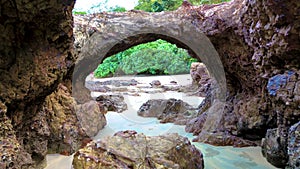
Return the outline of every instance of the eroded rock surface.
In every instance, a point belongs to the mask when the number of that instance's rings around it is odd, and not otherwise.
[[[91,137],[95,136],[99,131],[101,129],[107,124],[106,119],[104,115],[105,111],[101,111],[97,102],[92,100],[83,104],[80,104],[76,106],[76,114],[78,119],[86,134]]]
[[[113,136],[97,141],[90,142],[87,146],[77,152],[74,157],[73,163],[73,167],[77,169],[100,168],[98,169],[117,168],[142,168],[149,169],[160,168],[164,169],[171,168],[175,169],[179,168],[200,169],[204,169],[203,154],[191,144],[188,139],[177,134],[170,134],[158,136],[146,136],[143,134],[138,134],[134,131],[123,131],[117,133]]]
[[[124,96],[120,95],[101,95],[97,97],[96,100],[98,102],[100,109],[105,109],[101,112],[113,111],[121,113],[122,112],[126,110],[127,110],[127,105],[124,101]]]
[[[87,32],[93,30],[92,34],[86,34],[77,41],[79,45],[77,49],[81,52],[90,54],[90,59],[99,55],[102,51],[106,50],[106,55],[101,59],[137,44],[148,42],[160,38],[176,44],[180,47],[186,48],[192,56],[197,57],[206,65],[210,75],[218,82],[207,89],[205,102],[200,107],[198,123],[193,126],[194,118],[187,129],[200,137],[205,133],[223,133],[224,138],[239,138],[246,141],[259,141],[266,135],[267,129],[279,128],[279,137],[287,136],[287,132],[281,129],[288,128],[299,120],[300,109],[299,104],[299,63],[300,43],[299,36],[300,28],[299,13],[300,3],[296,1],[286,1],[264,0],[260,1],[244,0],[235,0],[230,2],[216,5],[205,5],[197,7],[189,6],[183,6],[175,12],[166,12],[151,14],[138,11],[131,11],[127,13],[104,13],[88,16],[75,18],[80,24],[74,26],[80,32]],[[186,41],[187,34],[186,30],[194,30],[190,27],[185,29],[191,22],[199,31],[194,31],[191,40],[201,32],[207,36],[216,49],[225,72],[225,81],[219,73],[218,59],[199,55],[197,51],[201,44],[199,44],[197,49],[190,47],[194,45]],[[112,45],[107,49],[96,51],[84,51],[85,45],[97,42],[97,38]],[[217,108],[212,105],[218,102],[224,102],[217,114],[210,114],[211,110]],[[208,128],[203,128],[201,123],[210,123],[215,115],[221,116]],[[132,30],[144,30],[148,33],[142,33],[128,37]],[[106,37],[104,32],[110,32],[112,28],[118,30],[118,34],[110,33]],[[205,119],[201,117],[204,112],[209,116]],[[215,140],[219,140],[220,134],[215,134]],[[180,36],[181,38],[176,39],[171,38]],[[228,144],[235,143],[229,140]],[[225,90],[222,85],[226,83]],[[129,30],[123,29],[130,26]],[[126,33],[123,37],[121,33]],[[208,49],[203,47],[203,51]],[[110,43],[115,39],[114,43]]]
[[[300,122],[298,122],[289,129],[288,142],[288,151],[289,161],[288,163],[291,168],[295,169],[300,167]]]
[[[212,82],[211,78],[208,71],[206,67],[203,63],[195,62],[191,64],[190,70],[190,74],[193,80],[192,84],[198,86],[198,88],[197,92],[199,96],[204,97],[205,97],[207,92],[209,89]]]
[[[139,109],[137,113],[139,115],[143,117],[157,117],[160,121],[162,123],[173,123],[181,125],[185,125],[190,119],[194,118],[197,114],[196,109],[187,103],[182,101],[183,100],[171,99],[166,100],[162,99],[151,99],[142,105]]]
[[[190,30],[199,30],[207,36],[218,52],[226,77],[226,99],[219,101],[225,101],[220,123],[212,125],[208,132],[217,131],[247,139],[258,140],[265,136],[267,129],[278,128],[280,139],[288,134],[284,128],[288,128],[299,121],[299,84],[300,43],[299,36],[300,28],[299,13],[300,1],[250,0],[235,0],[230,2],[217,5],[206,5],[198,7],[184,6],[174,12],[165,12],[150,14],[145,12],[135,11],[124,13],[103,13],[75,18],[76,50],[79,54],[78,61],[82,60],[82,56],[98,56],[103,53],[106,57],[138,44],[147,42],[162,38],[188,50],[196,58],[195,50],[204,50],[187,46],[188,39],[170,38],[174,35],[185,37],[183,33],[188,22],[193,25]],[[58,1],[53,0],[45,1],[9,1],[1,1],[0,32],[0,74],[1,130],[8,132],[1,133],[0,137],[5,143],[0,148],[1,154],[5,153],[10,157],[14,154],[23,154],[10,160],[2,159],[1,166],[21,167],[25,168],[42,166],[47,149],[50,145],[47,141],[51,136],[58,135],[53,133],[47,120],[55,120],[48,117],[44,106],[46,97],[55,92],[59,84],[71,74],[76,59],[73,54],[73,34],[72,9],[75,2],[70,0]],[[79,79],[80,83],[78,95],[85,99],[90,94],[88,90],[84,88],[84,79],[104,58],[95,58],[98,62],[92,61],[87,69],[78,68],[85,71]],[[217,61],[204,57],[200,60],[206,64],[210,73],[215,76],[218,69]],[[95,50],[90,50],[92,46],[84,50],[86,44],[98,44],[114,41],[112,46],[108,46]],[[145,33],[129,37],[117,35],[133,29],[138,30],[144,28]],[[199,116],[206,111],[213,105],[215,97],[208,94],[209,99],[200,107],[203,111]],[[194,126],[191,131],[199,134],[203,131]],[[87,40],[100,35],[104,35],[96,41]],[[67,133],[72,130],[66,126],[66,131],[57,131]],[[170,36],[164,36],[160,32],[169,32]],[[73,119],[73,115],[67,114],[66,119]],[[68,149],[77,143],[68,145]],[[198,35],[193,32],[193,38]],[[223,81],[219,79],[218,84]],[[216,65],[211,67],[207,65]]]
[[[77,117],[76,112],[76,107],[77,105],[74,99],[71,95],[70,86],[70,81],[67,83],[60,83],[57,90],[50,95],[46,97],[45,104],[44,102],[43,108],[46,115],[50,136],[48,139],[48,153],[60,153],[68,155],[74,153],[82,145],[81,141],[87,137],[88,137],[80,122]],[[101,123],[101,121],[98,122]]]
[[[280,130],[276,129],[269,129],[268,131],[267,129],[266,137],[262,142],[262,152],[263,156],[265,156],[267,160],[275,166],[280,168],[284,168],[286,165],[288,161],[287,152],[287,138],[282,138],[280,134]]]

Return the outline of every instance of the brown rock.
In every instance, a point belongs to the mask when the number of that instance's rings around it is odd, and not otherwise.
[[[295,169],[299,167],[300,167],[300,122],[299,122],[295,124],[289,129],[288,138],[288,148],[287,146],[289,159],[288,163],[291,168]]]
[[[182,101],[183,100],[171,99],[166,100],[160,99],[152,99],[143,104],[139,109],[137,113],[139,116],[146,117],[157,117],[160,121],[162,123],[174,123],[180,125],[184,125],[188,122],[187,121],[195,117],[197,113],[194,108],[187,103]]]
[[[262,152],[263,156],[265,156],[268,161],[275,166],[280,168],[285,167],[288,161],[287,154],[287,146],[286,148],[287,142],[287,138],[284,138],[280,136],[280,133],[281,131],[277,129],[269,129],[267,132],[266,136],[262,141]]]
[[[149,84],[153,87],[157,87],[161,86],[161,82],[158,80],[154,80]]]
[[[100,107],[105,107],[105,110],[112,111],[114,111],[120,113],[126,110],[127,110],[127,105],[124,101],[124,97],[121,95],[101,95],[97,97],[96,100],[98,103]],[[102,109],[104,108],[99,108]]]
[[[106,119],[103,112],[100,111],[98,104],[96,101],[91,101],[83,104],[77,105],[75,110],[76,112],[77,117],[83,129],[88,136],[92,137],[96,135],[99,131],[101,129],[106,125]]]
[[[179,168],[200,169],[204,168],[203,156],[200,151],[195,148],[189,141],[188,139],[177,134],[170,134],[150,137],[142,134],[138,134],[134,131],[126,131],[122,132],[119,132],[113,136],[101,140],[96,142],[94,141],[88,144],[85,148],[81,149],[74,155],[73,166],[75,169],[100,168],[98,169],[114,168],[137,168],[141,167],[146,169],[159,168],[165,169],[170,168]]]

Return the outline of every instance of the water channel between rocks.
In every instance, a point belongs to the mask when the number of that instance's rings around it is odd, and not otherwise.
[[[179,85],[185,86],[191,84],[191,80],[190,75],[175,75],[171,76],[152,76],[144,77],[140,76],[130,77],[119,77],[100,79],[93,79],[92,76],[88,76],[87,82],[92,82],[112,80],[127,80],[134,79],[140,83],[135,86],[127,86],[125,90],[123,85],[115,88],[115,91],[122,91],[126,103],[129,109],[121,113],[113,112],[108,112],[106,115],[107,125],[93,138],[96,140],[108,136],[112,136],[115,132],[123,130],[134,130],[140,133],[151,136],[160,135],[166,133],[177,133],[192,140],[194,136],[190,133],[186,133],[184,129],[186,126],[175,125],[171,123],[162,124],[155,118],[146,118],[138,116],[137,112],[141,105],[151,99],[167,99],[171,98],[180,99],[195,107],[196,107],[202,102],[203,98],[195,96],[190,96],[185,93],[174,91],[160,91],[160,88],[150,88],[152,87],[148,84],[154,80],[159,80],[163,85],[170,86],[174,85],[169,82],[174,81]],[[204,158],[205,168],[210,169],[276,169],[271,165],[262,156],[260,147],[234,148],[229,146],[223,147],[218,147],[196,142],[192,143],[204,154]],[[71,169],[73,156],[64,156],[55,154],[47,155],[47,165],[46,169]],[[97,92],[92,92],[91,95],[95,97],[105,93]],[[112,93],[117,95],[117,92]],[[109,92],[104,94],[110,94]]]

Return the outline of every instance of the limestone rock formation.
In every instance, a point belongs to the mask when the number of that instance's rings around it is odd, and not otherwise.
[[[295,169],[300,167],[300,122],[299,122],[295,124],[289,129],[288,140],[288,148],[287,146],[288,151],[289,161],[288,163],[291,168]]]
[[[173,123],[181,125],[185,125],[190,119],[194,118],[197,114],[196,109],[191,106],[187,103],[182,101],[183,100],[171,99],[166,100],[162,99],[152,99],[150,100],[149,100],[140,107],[137,113],[139,116],[146,117],[157,117],[160,121],[162,123]]]
[[[80,169],[97,168],[101,169],[114,168],[122,168],[126,169],[133,168],[143,168],[147,169],[160,168],[164,169],[171,168],[177,169],[181,168],[198,169],[204,169],[203,154],[191,144],[188,139],[177,134],[170,134],[158,136],[146,136],[142,134],[138,134],[134,131],[121,131],[110,137],[97,141],[90,142],[87,146],[77,152],[74,156],[73,165],[74,169]]]
[[[0,90],[1,118],[0,126],[7,128],[5,133],[1,133],[0,138],[3,144],[0,147],[0,154],[4,155],[0,162],[0,168],[42,168],[45,164],[45,156],[50,146],[57,153],[64,151],[74,151],[84,135],[77,134],[67,143],[57,136],[61,134],[70,134],[69,129],[74,128],[75,133],[80,132],[76,126],[66,126],[78,124],[71,114],[64,111],[65,119],[75,120],[72,122],[67,122],[64,129],[54,129],[53,127],[63,121],[52,118],[45,109],[46,101],[46,97],[54,92],[62,81],[68,77],[74,67],[75,58],[73,54],[73,20],[72,12],[74,1],[69,0],[63,1],[50,0],[48,1],[28,1],[22,0],[13,2],[4,0],[0,4],[1,11],[0,20],[0,29],[1,33],[0,38]],[[58,149],[56,147],[59,145],[65,145]]]
[[[101,95],[97,97],[96,100],[98,102],[100,109],[105,109],[101,112],[113,111],[121,113],[122,112],[126,110],[127,110],[127,105],[124,101],[124,96],[120,95]]]
[[[73,153],[81,146],[81,142],[84,138],[88,137],[86,134],[77,118],[75,110],[77,104],[74,99],[71,95],[71,92],[69,88],[70,82],[65,84],[61,83],[58,85],[58,89],[50,95],[46,97],[45,104],[44,102],[43,108],[45,112],[50,135],[48,139],[48,153],[65,153],[69,154]]]
[[[267,129],[266,137],[262,142],[262,152],[263,156],[265,156],[267,160],[275,166],[279,168],[283,168],[286,166],[288,159],[287,155],[286,157],[287,151],[287,145],[286,141],[288,141],[284,138],[283,140],[280,136],[279,130],[277,129],[269,129],[268,131]]]
[[[264,0],[260,1],[246,0],[233,0],[232,2],[215,5],[205,5],[197,7],[185,7],[173,12],[165,12],[150,14],[145,12],[133,11],[126,13],[101,13],[84,17],[80,16],[75,17],[75,29],[79,32],[76,51],[80,51],[78,69],[86,68],[85,63],[91,67],[74,78],[80,82],[99,62],[95,63],[96,58],[102,60],[106,57],[138,44],[155,40],[159,38],[166,40],[188,50],[191,55],[200,59],[207,67],[209,73],[216,81],[207,92],[205,102],[200,107],[198,123],[194,124],[195,119],[189,123],[189,131],[200,137],[208,133],[217,133],[215,140],[219,137],[230,138],[238,138],[255,142],[261,140],[265,136],[268,129],[278,128],[279,137],[284,138],[287,134],[287,128],[300,120],[299,95],[299,63],[300,43],[299,36],[300,28],[299,13],[300,3],[296,1],[286,1]],[[209,40],[218,52],[217,58],[212,51],[209,43],[205,41],[206,37],[202,33],[207,36]],[[217,107],[212,104],[223,102],[216,114],[208,114]],[[78,95],[84,96],[83,85],[78,83]],[[198,124],[202,122],[209,125],[211,121],[216,121],[208,128],[203,128],[204,124]],[[91,50],[92,44],[97,44],[97,50]],[[201,117],[204,112],[210,116],[206,119]],[[228,144],[235,143],[229,140]],[[281,143],[287,144],[287,140]]]
[[[299,37],[300,27],[299,14],[300,2],[283,0],[235,0],[217,5],[207,5],[196,7],[185,7],[173,12],[149,13],[138,11],[132,11],[125,13],[102,13],[86,16],[75,16],[75,23],[74,28],[76,36],[75,45],[78,58],[74,67],[76,58],[73,52],[73,22],[72,9],[75,1],[69,0],[58,1],[54,0],[12,1],[3,0],[0,5],[1,12],[0,19],[0,91],[0,117],[1,139],[0,153],[5,154],[0,161],[0,167],[21,168],[42,167],[44,159],[49,147],[55,147],[60,144],[69,151],[75,148],[85,134],[74,136],[69,125],[73,125],[77,133],[81,132],[75,121],[66,121],[68,125],[62,130],[53,133],[53,126],[59,126],[63,120],[57,122],[49,117],[46,98],[56,91],[60,83],[64,83],[73,75],[73,91],[76,101],[83,101],[90,96],[89,90],[84,87],[84,81],[87,75],[95,69],[98,63],[106,57],[138,44],[155,40],[160,38],[176,44],[180,47],[186,48],[193,57],[198,57],[207,67],[211,76],[217,80],[216,88],[212,87],[208,92],[206,102],[199,108],[204,111],[199,113],[200,117],[205,111],[208,116],[206,120],[210,123],[216,114],[209,114],[215,103],[222,102],[223,106],[220,118],[211,127],[199,129],[197,125],[203,126],[198,123],[191,127],[191,132],[195,131],[199,135],[212,132],[228,134],[244,139],[259,140],[264,137],[268,129],[277,128],[278,138],[285,138],[288,134],[288,128],[299,121],[300,57],[300,42]],[[57,108],[63,108],[66,119],[74,119],[74,115],[64,107],[65,103]],[[73,139],[62,140],[58,136],[60,132]],[[51,136],[60,143],[47,142]],[[289,141],[281,141],[285,144],[294,143]],[[212,46],[216,48],[217,52],[213,52]],[[291,159],[290,164],[297,166]],[[287,148],[292,145],[282,145]],[[50,149],[61,151],[55,148]]]
[[[88,136],[92,137],[96,135],[99,131],[101,129],[106,125],[106,119],[104,115],[105,111],[101,111],[101,110],[97,102],[92,100],[83,104],[77,105],[75,109],[77,117],[83,129]]]
[[[205,97],[211,85],[212,81],[212,80],[206,67],[203,63],[195,62],[191,64],[190,70],[190,74],[193,80],[192,84],[198,86],[198,90],[197,92],[199,96],[204,97]]]

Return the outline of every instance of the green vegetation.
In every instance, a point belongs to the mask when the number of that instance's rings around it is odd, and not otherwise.
[[[84,11],[83,11],[73,11],[73,14],[80,15],[84,15],[88,13]]]
[[[186,50],[177,47],[163,40],[157,40],[157,41],[139,45],[131,48],[127,50],[114,55],[107,58],[98,66],[93,75],[98,78],[112,76],[117,72],[121,72],[125,74],[162,74],[173,74],[188,73],[190,68],[191,63],[197,61],[197,60],[189,56]],[[151,12],[172,11],[177,9],[182,5],[183,0],[138,0],[138,4],[134,9],[138,10],[142,10],[147,12]],[[91,8],[88,12],[80,11],[73,11],[74,14],[83,14],[100,12],[104,11],[115,12],[124,12],[127,10],[123,7],[118,6],[112,7],[107,7],[108,0],[104,0],[99,3]],[[189,0],[193,5],[212,4],[230,1],[231,0]]]
[[[197,5],[210,4],[216,4],[224,2],[228,2],[231,0],[189,0],[189,3],[190,1],[193,5]]]
[[[179,48],[175,45],[163,40],[158,40],[156,41],[138,45],[112,56],[105,59],[102,64],[100,64],[94,73],[94,76],[98,78],[111,76],[120,71],[127,75],[132,74],[150,74],[154,75],[161,74],[173,74],[188,73],[190,68],[191,63],[197,61],[196,59],[189,56],[186,50]]]
[[[155,12],[168,11],[172,11],[178,9],[181,5],[183,1],[184,0],[138,0],[138,4],[134,9],[138,10],[142,10],[148,12]],[[231,0],[189,0],[193,5],[212,4],[218,4],[216,3],[227,2]]]
[[[153,12],[170,11],[175,10],[182,4],[182,0],[139,0],[138,3],[138,5],[133,9],[140,10],[141,10],[149,12]]]
[[[124,7],[116,6],[114,7],[109,7],[111,8],[107,11],[112,12],[126,12],[126,9]]]

